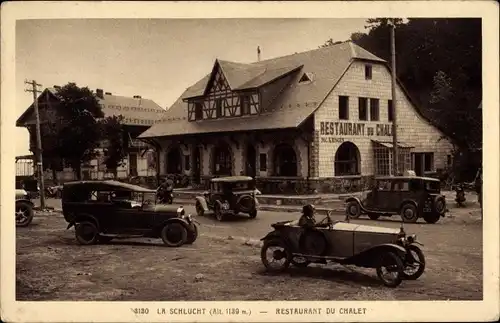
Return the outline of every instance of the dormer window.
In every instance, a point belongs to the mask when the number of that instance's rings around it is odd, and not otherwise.
[[[313,81],[312,80],[312,74],[308,73],[304,73],[299,80],[299,83],[304,83]]]
[[[371,80],[372,78],[372,65],[366,64],[365,67],[365,79],[367,80]]]

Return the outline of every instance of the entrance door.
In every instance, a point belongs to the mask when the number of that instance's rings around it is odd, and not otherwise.
[[[246,154],[246,159],[245,172],[247,176],[254,177],[256,176],[256,151],[254,147],[254,146],[249,144],[247,147]]]
[[[424,171],[423,166],[424,166],[422,162],[423,160],[423,154],[421,153],[415,153],[414,156],[414,167],[415,175],[418,176],[422,176]]]
[[[193,179],[194,183],[199,184],[200,184],[201,180],[201,161],[200,148],[196,146],[193,150]]]

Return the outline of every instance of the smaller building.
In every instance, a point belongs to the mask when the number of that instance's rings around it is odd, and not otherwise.
[[[124,161],[124,165],[117,169],[117,178],[124,178],[134,176],[156,176],[156,153],[145,142],[137,139],[138,135],[160,120],[166,111],[153,101],[137,95],[132,97],[118,96],[98,88],[95,93],[105,117],[122,115],[126,130],[126,142],[128,154]],[[40,121],[43,130],[43,124],[52,122],[56,116],[56,107],[59,101],[56,93],[58,86],[54,86],[43,91],[38,98]],[[72,169],[66,166],[64,160],[55,159],[44,162],[44,175],[46,179],[52,179],[54,172],[58,181],[75,180],[75,175]],[[93,160],[87,165],[82,165],[82,178],[95,179],[100,179],[114,176],[114,174],[107,170],[104,162],[104,154],[100,154],[98,158]],[[36,140],[36,121],[33,104],[17,119],[16,127],[25,127],[29,131],[30,139],[30,151],[34,152]],[[100,148],[101,153],[104,148]]]

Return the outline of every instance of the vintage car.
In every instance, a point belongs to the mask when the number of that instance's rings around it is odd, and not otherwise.
[[[257,191],[255,188],[255,183],[253,177],[241,176],[218,177],[211,179],[210,190],[205,192],[203,196],[196,196],[196,209],[198,216],[202,216],[208,211],[213,210],[216,220],[222,221],[227,215],[236,215],[240,213],[247,213],[252,219],[257,216],[258,201],[256,197]]]
[[[268,271],[273,272],[280,272],[286,270],[290,264],[300,268],[305,268],[311,263],[327,264],[329,262],[368,268],[375,268],[378,277],[387,287],[396,287],[404,280],[417,280],[425,270],[425,259],[423,253],[417,244],[415,235],[406,235],[403,226],[399,229],[371,226],[349,223],[347,216],[345,221],[332,221],[330,212],[328,212],[326,218],[319,222],[326,227],[302,227],[298,225],[298,221],[285,221],[272,224],[274,230],[262,238],[261,260]]]
[[[63,187],[62,202],[63,215],[68,224],[67,230],[75,225],[75,235],[78,242],[84,245],[94,244],[99,242],[106,243],[115,238],[145,237],[152,238],[161,238],[164,244],[170,247],[178,247],[184,244],[191,244],[197,239],[198,229],[191,215],[186,215],[183,207],[155,203],[155,191],[134,185],[112,180],[104,180],[102,181],[78,181],[65,183]]]
[[[440,181],[434,178],[411,176],[395,176],[393,177],[379,177],[375,178],[374,186],[363,200],[357,197],[350,197],[346,199],[346,214],[352,219],[359,218],[362,214],[366,214],[370,219],[375,220],[382,216],[386,216],[401,215],[403,221],[413,223],[417,222],[418,218],[422,218],[428,223],[435,223],[442,217],[444,217],[446,210],[446,201],[440,190]]]
[[[23,189],[16,189],[15,194],[15,200],[16,198],[15,207],[15,211],[16,227],[25,227],[29,225],[32,221],[34,216],[34,210],[33,212],[34,205],[30,198],[29,194]]]

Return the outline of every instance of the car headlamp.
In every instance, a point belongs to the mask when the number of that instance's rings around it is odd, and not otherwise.
[[[407,237],[407,239],[408,243],[412,243],[416,241],[416,235],[414,234]]]
[[[185,209],[184,211],[183,207],[179,207],[177,210],[177,214],[180,216],[183,216],[185,213]]]

